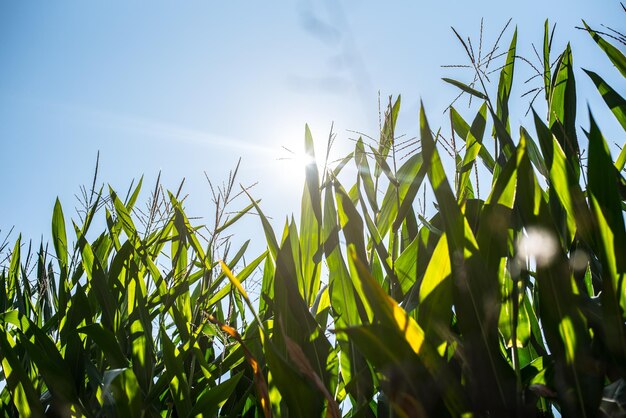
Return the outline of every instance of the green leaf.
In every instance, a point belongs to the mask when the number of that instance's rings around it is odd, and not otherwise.
[[[419,245],[420,236],[418,236],[406,247],[396,260],[394,266],[395,272],[401,287],[402,294],[406,294],[413,285],[417,282],[418,278],[417,270]]]
[[[15,295],[19,292],[19,285],[18,283],[20,275],[20,269],[21,237],[21,233],[17,239],[12,251],[8,274],[7,291],[7,298],[11,303],[15,303],[14,300]]]
[[[255,206],[251,203],[243,209],[237,212],[231,217],[227,218],[227,220],[215,230],[215,234],[218,234],[222,232],[227,229],[239,220],[243,216],[250,212],[250,210]],[[259,204],[260,200],[258,200],[255,203]]]
[[[11,393],[12,401],[20,416],[29,417],[44,417],[45,415],[36,390],[18,356],[17,357],[16,342],[10,334],[3,323],[0,322],[0,358],[5,381],[8,388]]]
[[[447,78],[443,78],[442,80],[457,87],[463,91],[471,95],[479,98],[484,100],[488,100],[486,95],[459,81]]]
[[[470,131],[470,127],[467,123],[456,110],[452,107],[450,107],[450,115],[452,126],[454,130],[459,136],[463,141],[467,142],[468,135]],[[479,150],[479,155],[483,163],[490,173],[493,173],[495,165],[495,161],[489,152],[485,147],[481,146]]]
[[[139,280],[129,283],[129,295],[132,299],[133,287],[135,287],[134,292],[135,298],[129,301],[129,307],[130,337],[127,343],[131,347],[132,353],[132,367],[136,378],[142,390],[146,393],[153,383],[155,358],[154,351],[154,341],[152,333],[152,328],[151,315],[147,307],[147,299],[145,293],[145,289]]]
[[[375,186],[372,178],[362,138],[359,138],[356,144],[354,155],[358,171],[358,175],[362,182],[369,205],[375,214],[379,211],[378,205],[377,203]]]
[[[270,418],[271,416],[269,391],[268,390],[268,385],[258,361],[248,348],[237,331],[233,328],[225,324],[219,322],[216,318],[209,316],[209,320],[219,326],[220,329],[238,342],[245,359],[250,366],[254,374],[253,379],[257,397],[255,401],[259,404],[264,414],[265,418]],[[259,336],[264,347],[266,356],[268,355],[269,351],[265,346],[269,343],[269,339],[265,338],[264,333],[258,328],[260,332]],[[237,357],[240,358],[239,354]]]
[[[391,257],[373,221],[369,215],[362,196],[360,195],[360,200],[363,213],[363,218],[365,219],[365,223],[370,236],[371,243],[379,256],[381,264],[388,276],[390,281],[396,283],[397,279],[393,270],[390,264],[391,262]]]
[[[574,239],[577,230],[591,244],[591,235],[590,214],[570,160],[554,135],[546,127],[536,114],[534,114],[536,128],[549,174],[550,186],[554,196],[565,211],[565,219],[559,219],[553,214],[557,224],[565,224],[567,228],[567,244]]]
[[[589,76],[596,86],[603,99],[625,131],[626,131],[626,100],[621,96],[597,74],[591,71],[583,70]]]
[[[236,288],[243,297],[247,304],[249,308],[257,320],[259,324],[263,324],[262,323],[256,312],[252,303],[245,290],[241,284],[241,281],[237,278],[223,261],[220,261],[220,265],[224,273],[226,274],[230,281],[232,286]],[[241,309],[243,310],[243,306]]]
[[[510,132],[509,113],[508,103],[512,88],[514,71],[514,67],[516,56],[517,32],[517,28],[516,28],[509,47],[506,62],[501,71],[498,85],[497,108],[497,116],[502,122],[508,132]]]
[[[441,211],[446,231],[448,234],[448,241],[451,251],[461,250],[462,254],[466,245],[469,250],[476,249],[477,245],[465,218],[462,214],[453,192],[448,182],[428,124],[423,106],[420,111],[420,126],[422,145],[422,153],[425,165],[428,171],[428,176]],[[469,235],[467,235],[469,229]]]
[[[615,163],[615,166],[619,173],[620,172],[621,172],[626,164],[626,143],[622,148],[622,149]]]
[[[278,250],[278,243],[274,232],[269,221],[262,211],[260,207],[254,199],[250,195],[244,188],[243,190],[250,200],[257,212],[261,220],[263,228],[271,255],[275,260]]]
[[[121,226],[130,240],[135,242],[138,237],[137,234],[137,230],[130,214],[130,209],[122,202],[114,191],[110,188],[110,197],[114,204],[115,210],[118,217],[121,222]]]
[[[545,95],[546,100],[548,103],[551,96],[551,71],[550,54],[551,44],[552,38],[550,34],[549,23],[548,19],[546,19],[544,25],[543,53],[543,76]]]
[[[85,217],[84,223],[81,228],[82,234],[86,234],[92,222],[95,215],[100,207],[104,186],[101,186],[97,194],[95,199],[92,203],[90,208]]]
[[[588,416],[594,414],[598,404],[601,378],[596,371],[585,366],[591,355],[590,337],[585,323],[577,304],[568,260],[561,246],[556,244],[552,257],[538,264],[535,275],[537,281],[541,323],[548,346],[556,364],[555,369],[558,374],[555,378],[564,382],[556,388],[563,415],[572,416]],[[557,240],[558,234],[546,200],[538,183],[525,150],[525,142],[522,137],[517,155],[518,186],[515,205],[518,207],[527,229],[531,227],[553,240]]]
[[[172,342],[165,329],[161,327],[160,335],[162,343],[164,364],[165,364],[165,373],[168,377],[169,381],[169,393],[176,407],[176,411],[179,416],[188,416],[192,408],[190,393],[190,389],[188,385],[187,378],[183,369],[183,356]]]
[[[25,350],[31,366],[35,368],[40,377],[45,381],[48,389],[54,397],[79,413],[86,413],[81,406],[77,394],[73,375],[66,358],[62,357],[52,339],[27,317],[15,311],[10,312],[0,316],[0,323],[10,323],[18,327],[17,340],[20,348]],[[15,345],[15,342],[7,341],[11,345]]]
[[[321,227],[322,219],[320,186],[312,139],[307,126],[306,145],[307,159],[311,160],[306,169],[306,180],[301,202],[300,228],[299,241],[294,247],[299,253],[301,267],[299,271],[302,281],[301,285],[304,297],[309,305],[313,302],[315,296],[319,290],[321,269],[319,263],[321,259],[317,256],[321,243]],[[291,235],[294,239],[298,239],[297,232]]]
[[[183,241],[189,243],[206,269],[210,271],[212,267],[197,237],[195,228],[191,224],[183,209],[182,203],[178,201],[172,193],[169,193],[169,197],[173,207],[174,207],[174,225]]]
[[[363,221],[349,195],[341,185],[338,180],[335,180],[334,185],[336,201],[337,201],[337,212],[341,229],[346,239],[346,242],[355,246],[358,255],[363,262],[367,263],[366,248],[363,234],[364,232],[364,226]]]
[[[130,212],[134,206],[136,202],[143,183],[143,177],[142,175],[137,185],[130,196],[126,196],[129,198],[125,204],[125,206],[128,210]]]
[[[30,321],[29,321],[28,329],[23,329],[19,336],[18,341],[28,354],[33,364],[36,365],[38,372],[45,382],[48,389],[54,397],[76,411],[83,414],[86,413],[81,406],[76,390],[75,383],[75,379],[71,372],[68,362],[62,357],[51,338]]]
[[[266,340],[264,346],[266,359],[272,374],[272,378],[279,390],[286,405],[290,416],[305,416],[310,413],[313,416],[320,416],[324,406],[323,398],[321,394],[313,388],[293,366],[289,364],[285,357],[281,354],[271,341]]]
[[[379,323],[373,323],[347,328],[337,329],[337,338],[343,336],[353,342],[358,349],[379,373],[382,382],[393,382],[393,384],[381,385],[384,392],[379,394],[377,403],[380,407],[382,393],[386,395],[393,407],[393,411],[401,416],[412,416],[416,405],[420,405],[420,412],[427,416],[434,416],[434,405],[440,402],[443,397],[443,392],[447,389],[441,381],[435,381],[435,376],[431,376],[421,363],[420,359],[397,333],[395,329]],[[463,398],[447,405],[453,416],[460,416],[463,409]]]
[[[128,368],[114,369],[105,371],[103,377],[103,391],[112,397],[113,406],[117,412],[118,416],[143,416],[142,405],[142,394],[137,380],[132,370]]]
[[[376,172],[382,170],[391,184],[397,185],[398,182],[391,168],[386,160],[387,156],[382,156],[379,152],[371,146],[368,146],[373,156],[376,163],[375,168],[375,176],[377,179]]]
[[[348,270],[341,252],[341,247],[339,244],[339,228],[333,194],[330,188],[325,190],[324,207],[323,245],[329,272],[329,290],[331,297],[331,305],[335,314],[334,317],[336,323],[340,326],[345,326],[359,324],[364,318],[361,317],[355,295],[355,290],[350,279]]]
[[[465,142],[470,131],[470,126],[458,112],[454,107],[450,106],[450,117],[453,130],[460,136]]]
[[[274,300],[275,320],[279,324],[280,330],[285,338],[289,338],[297,345],[301,347],[315,374],[321,378],[323,382],[328,383],[330,379],[329,370],[326,369],[326,361],[332,349],[306,303],[302,298],[295,280],[295,271],[297,267],[294,263],[290,239],[286,238],[277,256],[274,284]],[[277,327],[274,327],[274,338],[278,335]],[[278,346],[285,342],[277,341]]]
[[[265,260],[268,255],[268,251],[266,251],[255,259],[247,264],[237,275],[238,283],[243,283],[254,271],[260,264],[261,262]],[[222,287],[220,290],[211,295],[206,304],[207,308],[212,306],[219,301],[229,294],[233,286],[232,282],[230,285]]]
[[[499,337],[497,327],[497,316],[492,313],[497,311],[497,292],[497,277],[488,271],[481,257],[478,253],[479,246],[469,225],[459,206],[448,182],[422,106],[420,113],[420,128],[424,160],[428,167],[428,176],[441,212],[446,236],[454,284],[454,297],[455,309],[460,328],[465,337],[464,346],[468,353],[469,369],[481,372],[471,374],[471,386],[482,388],[472,393],[475,402],[498,415],[509,413],[514,406],[512,402],[511,377],[507,375],[504,361],[500,355]]]
[[[457,191],[458,201],[461,202],[466,198],[466,191],[469,181],[472,167],[473,167],[475,160],[483,147],[482,142],[485,129],[487,108],[486,103],[483,103],[473,122],[466,138],[466,152],[461,166],[458,171],[459,177],[458,187]],[[507,107],[507,114],[508,112],[508,105]]]
[[[273,299],[274,291],[274,282],[275,266],[273,261],[271,257],[267,255],[263,268],[263,273],[259,305],[259,315],[263,316],[267,311],[269,307],[267,301],[271,301]]]
[[[380,164],[386,159],[395,140],[395,127],[400,108],[401,100],[400,94],[392,106],[390,101],[387,111],[385,113],[385,118],[381,132],[378,149],[374,154],[378,163],[375,168],[374,176],[378,179],[384,166]]]
[[[337,164],[334,169],[328,171],[327,175],[326,175],[324,183],[321,185],[321,189],[324,189],[330,185],[334,178],[336,178],[346,165],[352,160],[354,156],[354,152],[350,152],[350,153],[343,157]]]
[[[549,176],[548,170],[545,163],[544,159],[537,146],[535,142],[525,128],[520,127],[520,133],[525,136],[526,140],[527,147],[527,151],[530,159],[533,164],[542,175],[546,178]]]
[[[319,173],[315,158],[314,144],[308,125],[305,126],[305,150],[307,162],[305,169],[305,186],[303,192],[301,206],[299,247],[301,262],[300,273],[302,277],[302,289],[304,297],[308,304],[312,304],[320,286],[320,275],[321,269],[319,265],[321,259],[317,257],[321,242],[321,236],[322,212]],[[297,238],[297,234],[292,237]]]
[[[99,260],[95,256],[91,246],[83,235],[78,227],[74,224],[75,231],[77,236],[78,243],[78,247],[81,251],[82,257],[82,265],[87,276],[89,285],[91,286],[102,309],[103,317],[103,325],[109,329],[114,330],[115,302],[112,297],[113,293],[108,283],[108,279],[104,270]]]
[[[510,410],[513,406],[513,377],[507,364],[497,352],[498,337],[494,338],[494,330],[503,334],[506,343],[511,339],[518,340],[517,332],[519,321],[519,303],[516,282],[512,281],[506,269],[507,259],[511,255],[510,231],[517,184],[517,164],[515,152],[503,168],[496,180],[479,216],[477,236],[480,256],[469,260],[467,274],[471,279],[470,289],[466,292],[471,298],[477,313],[473,323],[467,323],[459,316],[468,312],[459,310],[458,320],[462,330],[471,331],[467,342],[470,347],[475,344],[474,349],[489,351],[489,361],[478,361],[474,369],[480,370],[479,366],[492,368],[492,372],[498,380],[498,389],[502,397],[506,400],[505,405],[493,405],[497,408],[504,408]],[[514,368],[519,369],[517,346],[513,346]],[[494,308],[496,301],[501,301],[501,306]],[[517,387],[519,400],[521,388]],[[523,136],[520,143],[526,143]]]
[[[64,217],[60,201],[57,197],[54,208],[52,223],[52,238],[59,266],[62,276],[65,276],[68,263],[68,250],[65,223]]]
[[[449,326],[452,317],[453,289],[452,274],[447,239],[445,234],[440,237],[431,257],[419,290],[419,299],[418,322],[423,329],[427,339],[434,347],[439,347],[441,343],[445,341],[444,335],[440,332]]]
[[[306,190],[309,194],[310,199],[313,212],[319,224],[322,222],[321,197],[320,195],[319,174],[316,162],[313,139],[308,124],[305,127],[305,151],[307,159],[307,163],[305,167],[305,176]]]
[[[419,358],[418,367],[424,367],[437,382],[449,409],[457,412],[463,408],[463,398],[460,386],[449,375],[441,358],[425,339],[424,331],[410,315],[405,311],[388,295],[384,291],[367,270],[365,266],[358,257],[353,247],[349,245],[350,255],[350,261],[354,266],[354,272],[352,278],[355,288],[360,289],[366,303],[372,308],[374,322],[391,331],[389,337],[380,340],[401,352],[417,354]],[[359,349],[363,349],[361,344]]]
[[[102,351],[113,368],[123,368],[128,366],[128,362],[125,357],[113,333],[102,326],[102,324],[94,323],[78,328],[76,332],[89,336]]]
[[[309,305],[308,298],[305,292],[308,284],[304,282],[302,267],[303,267],[302,254],[299,236],[294,217],[291,215],[291,221],[285,224],[284,233],[281,245],[284,245],[284,241],[289,238],[290,242],[290,247],[292,251],[292,256],[293,262],[296,267],[294,269],[295,277],[299,292],[301,296],[305,301],[306,304]],[[314,295],[310,296],[314,298]]]
[[[226,402],[233,392],[243,375],[243,370],[215,386],[204,389],[197,398],[197,400],[194,406],[190,412],[190,417],[195,417],[199,415],[208,417],[216,415],[222,405]]]
[[[626,58],[624,54],[603,38],[595,31],[590,28],[583,19],[583,24],[588,32],[599,46],[603,50],[607,56],[624,77],[626,77]]]
[[[619,197],[617,181],[619,174],[615,169],[606,143],[593,117],[590,112],[590,119],[591,129],[587,135],[589,140],[588,179],[588,194],[592,213],[596,222],[595,236],[600,248],[596,251],[602,265],[602,304],[609,347],[616,357],[623,363],[626,359],[626,337],[623,318],[626,305],[626,288],[624,282],[626,275],[626,259],[621,255],[626,254],[626,235],[623,214]]]
[[[552,132],[558,140],[560,145],[566,153],[572,160],[573,172],[578,179],[580,169],[578,166],[578,157],[580,153],[576,132],[576,89],[572,53],[569,43],[557,62],[549,106],[549,125]]]
[[[376,220],[376,226],[383,239],[390,231],[394,232],[398,230],[410,210],[412,210],[412,205],[426,175],[426,168],[423,163],[421,152],[413,155],[404,163],[400,167],[397,172],[398,184],[390,184],[388,187],[382,202],[381,209]]]

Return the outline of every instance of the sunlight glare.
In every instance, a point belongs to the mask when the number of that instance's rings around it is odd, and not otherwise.
[[[282,180],[297,187],[302,187],[304,184],[307,167],[316,165],[315,159],[311,156],[302,151],[294,151],[283,147],[283,156],[279,158],[278,165],[281,172]]]
[[[534,260],[539,267],[545,267],[549,265],[557,254],[558,250],[558,241],[550,231],[540,228],[528,228],[525,234],[520,237],[517,243],[518,257],[522,260],[529,259]]]

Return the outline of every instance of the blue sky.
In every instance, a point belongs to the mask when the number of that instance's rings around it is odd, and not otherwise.
[[[485,43],[491,45],[508,19],[518,26],[520,51],[535,63],[530,43],[541,44],[544,19],[557,22],[555,54],[572,41],[575,64],[601,73],[608,81],[620,79],[586,33],[573,28],[584,18],[593,25],[605,24],[624,31],[624,15],[618,1],[484,1],[395,2],[323,1],[229,2],[110,1],[2,2],[0,6],[0,176],[3,185],[0,209],[0,238],[13,226],[28,238],[49,237],[52,208],[58,195],[70,216],[80,184],[90,184],[96,156],[100,150],[100,180],[123,191],[133,178],[146,175],[146,194],[162,169],[165,186],[172,188],[185,176],[191,215],[208,216],[210,195],[203,172],[219,183],[242,157],[241,183],[260,182],[253,190],[269,214],[281,220],[295,209],[300,197],[300,176],[291,164],[278,158],[289,156],[280,146],[296,150],[301,147],[305,123],[310,123],[320,155],[332,121],[335,125],[338,155],[350,148],[351,129],[375,135],[378,124],[378,91],[383,99],[401,93],[404,101],[397,132],[416,136],[419,101],[423,99],[433,127],[447,124],[443,111],[457,93],[440,79],[445,76],[470,81],[470,72],[439,67],[445,64],[467,63],[450,26],[477,41],[482,17],[485,24]],[[520,99],[530,67],[518,61],[517,88],[513,93],[513,125],[522,122],[528,99]],[[591,83],[578,71],[581,110],[588,101],[597,114],[607,114]],[[599,118],[606,132],[618,132],[611,118]],[[508,45],[513,27],[506,32],[503,48]],[[459,109],[470,119],[466,105],[459,103]]]

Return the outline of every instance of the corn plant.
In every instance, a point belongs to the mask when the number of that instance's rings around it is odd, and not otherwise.
[[[492,59],[496,48],[483,57],[459,36],[475,72],[472,84],[446,78],[479,105],[469,124],[452,105],[449,110],[451,147],[441,131],[433,132],[421,107],[419,141],[399,142],[395,130],[401,99],[390,100],[377,141],[356,140],[354,151],[333,166],[327,160],[321,173],[316,163],[308,164],[298,223],[292,218],[277,232],[258,202],[247,193],[251,203],[230,218],[218,216],[207,240],[185,214],[182,197],[156,189],[147,216],[135,208],[142,182],[123,199],[110,189],[103,207],[103,189],[90,199],[79,224],[72,223],[72,246],[60,202],[55,205],[52,224],[53,255],[42,245],[32,258],[18,239],[0,279],[0,356],[4,379],[0,395],[0,411],[6,416],[401,416],[620,416],[626,413],[626,310],[626,234],[624,224],[626,146],[615,159],[591,112],[589,127],[580,132],[577,128],[573,53],[569,45],[553,60],[551,33],[546,21],[540,79],[549,114],[544,118],[533,111],[534,129],[511,132],[509,104],[516,61],[517,30],[512,37],[501,67],[495,96],[489,92],[484,64]],[[221,247],[219,235],[249,212],[257,212],[265,237],[266,251],[244,261],[247,243],[232,256]],[[585,71],[612,112],[626,132],[626,100],[599,75]],[[622,76],[626,77],[626,57],[606,36],[585,25],[585,29]],[[478,176],[471,176],[481,162],[492,181],[485,200],[478,191]],[[257,269],[262,271],[258,302],[250,297],[244,285]],[[217,208],[231,200],[233,177],[214,195]],[[94,218],[104,212],[105,230],[88,240]],[[303,145],[311,161],[315,160],[314,141],[307,126]],[[448,176],[440,150],[450,147],[454,170]],[[419,207],[432,194],[435,212]],[[351,179],[344,169],[349,164],[355,164],[357,176]],[[409,149],[405,159],[398,152]]]

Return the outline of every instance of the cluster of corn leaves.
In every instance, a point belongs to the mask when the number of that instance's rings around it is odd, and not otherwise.
[[[547,121],[534,114],[535,139],[522,127],[518,135],[510,133],[508,104],[515,63],[516,35],[511,42],[507,60],[501,71],[495,107],[487,93],[453,80],[454,84],[484,103],[470,124],[454,109],[450,111],[452,130],[465,142],[464,155],[458,155],[454,178],[447,176],[423,109],[420,113],[421,149],[395,168],[394,133],[400,99],[388,108],[377,147],[358,141],[353,153],[320,177],[316,164],[308,164],[299,225],[291,219],[278,236],[255,200],[239,214],[256,209],[265,232],[267,251],[248,263],[241,262],[246,245],[228,262],[215,260],[209,244],[202,242],[174,195],[169,197],[174,211],[161,229],[142,236],[134,225],[132,210],[140,187],[124,203],[113,191],[109,194],[115,210],[106,213],[107,229],[91,243],[86,238],[97,204],[81,226],[74,224],[75,246],[69,251],[65,219],[58,202],[53,215],[54,263],[41,248],[33,284],[20,258],[20,241],[16,242],[9,267],[0,275],[0,357],[4,379],[0,394],[0,412],[5,416],[392,416],[553,416],[556,409],[565,416],[619,415],[626,412],[626,284],[625,181],[622,174],[626,160],[624,148],[615,162],[592,115],[586,135],[586,165],[582,161],[576,126],[576,99],[572,54],[569,45],[551,68],[549,34],[546,26],[544,49],[544,89],[549,111]],[[626,101],[596,73],[586,71],[612,112],[626,132]],[[478,198],[470,174],[479,160],[493,176],[487,200]],[[620,73],[626,78],[626,57],[598,33],[587,30]],[[417,197],[428,181],[436,202],[437,213],[427,219],[415,211]],[[260,267],[263,272],[259,303],[254,305],[241,283]],[[534,253],[517,244],[538,234],[554,244]],[[347,190],[339,180],[341,168],[354,162],[359,170],[354,184]],[[487,125],[491,123],[498,154],[493,156],[483,142]],[[314,158],[313,141],[306,129],[305,151]],[[165,269],[157,267],[164,252],[171,264]],[[239,216],[217,229],[227,229]]]
[[[176,197],[170,193],[171,213],[163,226],[154,231],[140,232],[135,224],[133,209],[141,188],[141,181],[124,203],[112,189],[109,196],[112,210],[106,209],[106,229],[92,242],[88,241],[87,234],[103,199],[101,190],[81,225],[71,224],[75,236],[73,248],[68,246],[68,230],[60,203],[56,202],[52,219],[53,256],[42,246],[36,254],[35,281],[29,277],[29,255],[24,257],[19,237],[15,244],[9,266],[0,275],[0,355],[3,377],[0,405],[1,416],[113,416],[128,417],[173,415],[182,416],[214,416],[246,375],[236,349],[232,354],[225,334],[208,320],[234,323],[243,313],[243,309],[224,310],[222,302],[230,293],[225,273],[211,260],[215,243],[210,241],[203,248],[197,229],[192,227]],[[263,254],[240,270],[241,279],[248,277],[267,255]],[[239,264],[248,242],[228,261],[231,268]],[[218,228],[223,229],[241,217],[237,216]],[[246,404],[245,390],[239,396]]]

